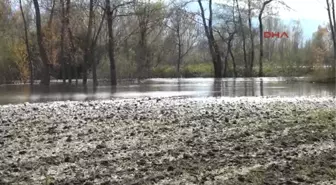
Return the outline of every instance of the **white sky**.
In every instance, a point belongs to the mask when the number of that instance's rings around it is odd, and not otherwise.
[[[283,0],[286,4],[294,10],[295,11],[279,10],[279,14],[281,18],[288,19],[306,19],[320,21],[328,21],[328,15],[326,9],[326,4],[325,0]]]
[[[291,20],[300,20],[301,24],[303,28],[304,38],[306,39],[311,38],[312,34],[316,31],[319,25],[324,25],[328,24],[328,14],[326,8],[326,0],[282,0],[285,4],[289,6],[292,10],[286,9],[283,5],[279,5],[278,0],[273,0],[271,7],[278,7],[277,11],[280,18],[287,23]],[[218,3],[231,1],[233,0],[212,0]]]
[[[284,6],[279,6],[278,1],[280,0],[276,0],[271,3],[271,7],[277,5],[282,8],[278,9],[281,18],[286,19],[305,19],[323,21],[327,21],[328,17],[326,9],[326,1],[324,0],[281,0],[287,4],[292,10],[286,10],[285,11]],[[229,0],[213,0],[214,2],[221,3],[226,2],[226,3],[231,1]]]

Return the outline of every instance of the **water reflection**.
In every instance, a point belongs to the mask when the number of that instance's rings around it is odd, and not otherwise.
[[[247,89],[248,91],[247,85],[247,81],[244,81],[244,96],[247,96],[247,91],[248,93]]]
[[[263,89],[263,79],[261,79],[260,82],[260,87],[259,85],[260,92],[260,96],[264,96]]]
[[[255,90],[254,85],[255,87],[255,83],[254,79],[252,79],[251,86],[252,89],[251,90],[252,96],[255,96]]]
[[[217,97],[222,95],[222,80],[220,79],[214,79],[213,83],[212,96]]]
[[[227,80],[217,79],[213,79],[212,92],[210,96],[218,97],[219,96],[227,96],[231,97],[242,96],[264,96],[264,83],[263,79],[257,79],[251,78],[244,81],[238,81],[237,83],[237,80],[233,78],[232,80]],[[277,88],[276,85],[281,82],[276,82],[278,83],[270,83],[268,88],[272,91],[271,89],[273,88]],[[289,87],[292,88],[294,87]],[[303,94],[305,93],[304,91]]]
[[[233,85],[233,89],[232,87],[233,93],[233,97],[237,96],[236,95],[236,79],[235,77],[232,81]]]
[[[88,86],[84,87],[80,85],[65,85],[54,83],[49,87],[45,87],[36,85],[32,87],[29,85],[0,85],[0,104],[31,102],[38,102],[68,100],[91,100],[133,97],[150,96],[154,97],[161,96],[185,96],[189,97],[202,96],[215,96],[213,97],[224,96],[232,97],[241,96],[328,96],[335,96],[335,84],[317,84],[301,82],[287,82],[282,78],[229,78],[223,79],[201,78],[193,78],[189,79],[179,78],[174,79],[148,79],[137,82],[127,83],[122,82],[117,87],[112,87],[105,83],[100,83],[101,85],[95,88]]]

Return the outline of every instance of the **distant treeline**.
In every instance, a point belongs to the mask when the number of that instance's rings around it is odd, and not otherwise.
[[[128,78],[173,77],[242,77],[265,76],[297,76],[312,75],[321,78],[334,79],[335,59],[335,32],[336,28],[334,0],[325,0],[327,8],[326,14],[330,19],[330,24],[319,26],[311,39],[307,41],[303,41],[303,31],[300,22],[294,21],[285,25],[275,13],[277,8],[288,7],[280,0],[229,0],[222,4],[215,3],[210,0],[193,2],[183,0],[159,1],[123,0],[118,1],[76,0],[23,0],[15,1],[5,0],[0,2],[0,83],[10,83],[15,80],[19,80],[25,83],[35,80],[41,80],[41,84],[49,85],[51,79],[59,79],[66,83],[73,83],[79,79],[86,86],[88,78],[93,79],[94,85],[98,85],[98,79],[109,79],[112,85],[116,85],[117,79]],[[286,32],[290,38],[263,38],[263,31]],[[311,67],[329,65],[328,69]],[[258,20],[259,24],[252,24],[253,20]],[[189,7],[200,7],[197,11]]]

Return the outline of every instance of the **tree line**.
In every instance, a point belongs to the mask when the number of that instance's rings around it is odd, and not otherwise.
[[[326,12],[329,19],[328,24],[319,26],[310,40],[304,40],[302,27],[300,21],[295,21],[285,24],[277,14],[278,7],[290,9],[282,0],[225,0],[221,3],[217,3],[210,0],[205,1],[199,0],[192,1],[182,0],[168,1],[150,0],[80,0],[2,0],[0,6],[0,83],[9,83],[16,80],[33,83],[38,79],[42,85],[49,85],[52,79],[61,80],[64,84],[81,83],[86,86],[91,79],[94,86],[98,85],[98,79],[108,79],[111,85],[117,85],[117,79],[131,78],[170,77],[182,77],[209,76],[217,78],[230,77],[243,77],[289,75],[305,75],[316,71],[315,67],[331,66],[333,70],[335,66],[336,40],[335,7],[334,0],[325,0]],[[288,39],[282,38],[265,39],[263,35],[264,31],[285,32],[289,35]]]

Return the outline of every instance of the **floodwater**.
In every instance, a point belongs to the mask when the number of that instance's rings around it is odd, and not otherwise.
[[[227,78],[223,79],[203,78],[186,78],[162,79],[157,78],[153,79],[148,79],[135,82],[121,82],[115,87],[111,87],[105,82],[101,82],[97,88],[93,88],[89,83],[86,88],[79,84],[63,85],[59,82],[54,82],[47,88],[36,85],[32,88],[28,85],[19,84],[13,85],[0,85],[0,104],[12,104],[28,102],[40,102],[57,101],[74,100],[76,101],[121,98],[146,97],[170,97],[174,96],[195,97],[208,97],[219,96],[232,97],[255,96],[272,96],[289,97],[306,96],[329,97],[335,97],[335,84],[319,84],[300,81],[289,81],[285,78]]]

